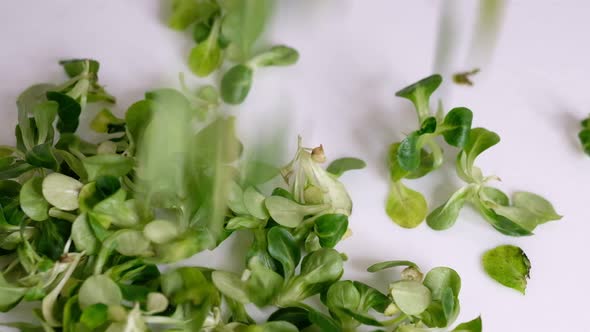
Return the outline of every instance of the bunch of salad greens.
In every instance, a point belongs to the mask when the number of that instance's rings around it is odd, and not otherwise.
[[[409,266],[385,293],[358,281],[341,280],[346,256],[334,249],[349,233],[349,218],[353,206],[349,195],[338,177],[345,171],[365,167],[360,159],[342,158],[323,168],[326,157],[322,146],[306,149],[301,141],[292,160],[283,167],[264,167],[265,172],[251,173],[242,154],[244,148],[235,133],[235,119],[221,112],[218,89],[208,84],[195,92],[161,89],[147,92],[144,99],[132,104],[121,119],[108,109],[116,101],[98,82],[99,63],[88,58],[60,62],[69,78],[62,84],[37,84],[24,91],[18,98],[17,146],[0,146],[0,311],[7,312],[22,302],[35,302],[34,314],[41,325],[15,322],[2,324],[25,331],[235,331],[353,331],[362,326],[374,326],[380,331],[448,331],[459,313],[460,278],[454,270],[439,266],[424,276],[413,262],[386,262],[370,267],[371,272],[399,265]],[[251,234],[252,242],[244,257],[243,273],[239,274],[199,266],[167,267],[204,250],[212,250],[237,231]],[[88,125],[102,137],[98,143],[88,142],[79,137],[80,116],[90,105],[103,107]],[[250,306],[277,308],[265,321],[255,321],[246,310]],[[285,185],[265,194],[260,185],[275,177],[282,178]],[[480,318],[457,326],[453,331],[482,331]],[[319,295],[322,307],[312,307],[307,300]]]
[[[556,212],[550,202],[538,195],[527,192],[517,192],[512,197],[512,202],[504,192],[488,184],[492,181],[500,179],[494,175],[485,175],[475,164],[475,159],[483,152],[499,142],[500,138],[497,134],[484,128],[472,128],[472,111],[464,107],[455,107],[445,114],[441,104],[436,114],[432,113],[430,107],[430,97],[443,81],[440,75],[431,75],[397,92],[397,96],[408,99],[414,104],[417,114],[420,128],[406,136],[401,142],[393,143],[389,151],[389,164],[391,187],[386,206],[386,210],[391,219],[402,227],[411,228],[417,227],[424,219],[431,228],[437,230],[444,230],[453,226],[463,206],[469,202],[475,207],[490,225],[503,234],[511,236],[521,236],[532,235],[534,230],[538,225],[562,218]],[[459,149],[456,160],[456,174],[467,184],[455,192],[447,201],[429,213],[426,200],[422,194],[407,187],[401,180],[420,178],[439,168],[443,163],[444,156],[438,139],[440,135],[448,145]]]
[[[256,43],[263,32],[270,15],[274,0],[252,0],[248,1],[234,0],[174,0],[172,7],[172,13],[168,22],[170,28],[182,31],[192,28],[192,37],[196,44],[189,53],[188,64],[192,72],[199,77],[206,77],[222,67],[228,67],[221,76],[220,90],[223,101],[229,104],[239,104],[243,102],[249,93],[253,82],[253,72],[259,68],[291,65],[297,62],[299,55],[295,49],[284,45],[276,45],[264,48],[259,51]],[[223,66],[229,62],[231,66]]]

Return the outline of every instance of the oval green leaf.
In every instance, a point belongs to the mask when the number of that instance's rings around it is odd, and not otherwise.
[[[21,208],[26,215],[33,220],[38,221],[43,221],[49,218],[48,217],[49,203],[44,199],[42,191],[42,179],[38,177],[30,179],[23,185],[19,195],[19,197]]]
[[[42,181],[42,192],[45,199],[52,205],[61,210],[70,211],[77,209],[79,205],[78,200],[79,192],[83,185],[82,183],[71,177],[58,173],[51,173]]]
[[[511,245],[501,245],[484,253],[482,260],[484,269],[489,276],[504,286],[514,289],[524,294],[527,286],[527,279],[529,278],[531,266],[529,259],[521,248]]]
[[[386,211],[389,217],[397,224],[405,228],[414,228],[421,224],[426,216],[427,210],[427,204],[422,194],[406,187],[400,182],[393,182],[386,203]]]

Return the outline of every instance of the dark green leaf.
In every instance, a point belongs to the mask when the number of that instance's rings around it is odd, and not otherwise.
[[[33,166],[45,168],[57,171],[59,165],[57,160],[53,152],[53,149],[50,143],[43,143],[45,144],[38,145],[34,147],[26,153],[26,162]]]
[[[345,157],[347,158],[342,158],[335,160],[327,167],[327,171],[337,176],[338,177],[342,175],[345,171],[353,170],[362,169],[366,167],[366,163],[362,160],[357,158]]]
[[[102,199],[106,198],[112,195],[118,191],[121,187],[120,182],[117,177],[107,175],[105,176],[98,176],[95,181],[96,183],[96,190]]]
[[[275,226],[270,229],[267,234],[268,244],[268,252],[273,258],[280,262],[283,268],[283,275],[287,280],[294,274],[296,266],[299,264],[300,258],[300,250],[295,240],[289,231],[279,226]]]
[[[418,135],[433,133],[436,131],[437,126],[437,122],[435,117],[431,116],[427,118],[422,121],[420,130],[417,131]]]
[[[250,90],[252,83],[253,69],[243,64],[238,64],[227,71],[223,76],[221,82],[221,96],[224,101],[229,104],[239,104],[244,101]]]
[[[466,145],[469,139],[470,128],[471,126],[473,114],[470,110],[464,107],[458,107],[452,109],[445,117],[443,124],[443,129],[442,134],[446,142],[450,145],[458,147],[462,147]]]
[[[153,290],[148,287],[143,285],[123,284],[119,284],[119,288],[120,288],[124,299],[133,302],[144,302],[147,300],[148,294]]]
[[[503,234],[511,236],[528,236],[533,234],[530,230],[507,218],[503,216],[498,214],[483,201],[480,196],[480,199],[475,201],[475,204],[478,210],[491,225],[497,230]]]
[[[412,133],[405,138],[400,144],[398,148],[397,155],[397,160],[400,166],[406,171],[410,172],[418,168],[420,164],[420,156],[421,156],[419,143],[420,137],[418,133]]]
[[[308,314],[308,318],[310,322],[312,322],[315,326],[319,327],[322,332],[341,332],[342,330],[337,322],[333,319],[315,310],[311,310]]]
[[[586,154],[590,155],[590,129],[584,129],[579,132],[578,137],[582,146],[583,149]]]
[[[59,119],[57,125],[57,129],[62,133],[74,133],[78,127],[79,123],[79,118],[81,111],[81,107],[78,102],[67,95],[59,92],[49,91],[46,96],[48,100],[51,100],[57,102],[59,106],[58,109],[58,113]]]
[[[38,133],[37,144],[48,143],[53,144],[53,136],[54,134],[53,123],[57,115],[58,107],[59,107],[57,103],[52,101],[47,101],[37,105],[33,110],[34,117]]]
[[[74,155],[67,151],[58,149],[54,149],[53,152],[65,162],[65,166],[62,162],[61,171],[65,173],[65,169],[68,168],[76,174],[66,174],[69,175],[76,175],[79,177],[80,181],[85,182],[87,179],[87,173],[82,162]]]
[[[408,99],[413,103],[418,113],[419,119],[424,119],[430,115],[429,106],[429,99],[433,92],[438,88],[442,81],[442,77],[437,74],[425,78],[403,89],[396,92],[396,96]]]
[[[361,323],[365,325],[374,326],[383,326],[383,324],[374,318],[362,313],[352,310],[348,308],[339,308],[336,310],[341,310],[344,314],[348,315]]]
[[[23,161],[16,161],[9,166],[4,169],[0,169],[0,180],[4,180],[13,179],[18,177],[34,168],[35,167]]]
[[[271,195],[272,196],[278,196],[294,201],[294,198],[292,194],[287,190],[283,188],[278,187],[274,189]]]
[[[343,236],[346,232],[348,228],[348,216],[341,214],[325,214],[317,218],[315,222],[314,230],[319,239],[320,245],[326,248],[331,248],[335,247],[337,243],[341,240]]]
[[[288,307],[284,308],[280,308],[274,312],[269,316],[268,321],[285,321],[290,323],[294,325],[301,330],[309,327],[312,323],[309,319],[308,315],[308,311],[302,308],[296,307]]]
[[[55,262],[63,255],[65,243],[70,234],[70,228],[71,224],[67,221],[61,221],[57,219],[49,219],[48,221],[40,222],[39,225],[40,230],[39,232],[40,236],[37,241],[36,248],[37,252],[46,256]]]
[[[211,31],[212,26],[213,25],[206,21],[205,21],[198,23],[193,26],[193,31],[192,35],[193,39],[197,44],[205,41],[208,37]]]
[[[413,101],[419,94],[423,94],[427,99],[438,87],[442,81],[442,77],[437,74],[425,78],[396,92],[396,96],[409,99]]]

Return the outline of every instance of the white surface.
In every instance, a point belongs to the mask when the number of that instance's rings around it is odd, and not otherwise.
[[[451,230],[436,233],[424,225],[409,231],[392,224],[383,211],[388,184],[383,160],[386,146],[417,126],[410,104],[392,95],[398,89],[431,73],[436,42],[438,14],[443,1],[414,0],[410,1],[313,0],[281,2],[268,40],[296,46],[302,57],[296,67],[258,72],[250,97],[237,111],[244,133],[251,137],[272,118],[291,119],[292,147],[299,132],[310,146],[323,143],[329,157],[359,156],[369,163],[366,170],[347,174],[342,178],[354,199],[355,209],[350,222],[355,235],[338,247],[350,256],[345,275],[384,286],[388,273],[370,275],[361,272],[372,262],[391,259],[412,259],[425,270],[441,264],[455,268],[463,278],[461,321],[483,314],[485,332],[534,331],[583,331],[590,285],[585,278],[590,272],[586,257],[589,252],[590,159],[582,154],[577,142],[578,121],[589,112],[588,78],[590,50],[587,44],[589,1],[513,1],[507,8],[506,19],[491,66],[484,67],[473,88],[452,86],[445,100],[445,106],[467,106],[475,112],[474,124],[499,132],[502,142],[477,161],[485,172],[499,175],[504,180],[499,185],[508,192],[527,189],[550,198],[564,219],[540,227],[532,238],[510,238],[497,233],[469,208]],[[94,57],[101,62],[101,80],[119,99],[119,112],[140,98],[146,89],[175,84],[178,71],[187,71],[184,60],[191,44],[189,37],[167,29],[161,22],[161,4],[156,1],[22,1],[0,1],[0,72],[3,82],[0,92],[0,143],[14,143],[13,129],[16,120],[15,99],[19,92],[31,83],[62,80],[58,59],[74,57]],[[504,243],[518,244],[525,250],[534,266],[526,297],[495,283],[483,273],[479,261],[482,251]],[[430,204],[439,205],[460,183],[449,167],[421,180],[409,184],[424,192]],[[458,14],[460,44],[454,69],[465,70],[464,63],[474,11],[473,1],[454,1],[462,11]],[[211,260],[212,254],[203,254],[192,261],[233,269],[236,259]],[[220,248],[229,255],[241,246],[230,241]]]

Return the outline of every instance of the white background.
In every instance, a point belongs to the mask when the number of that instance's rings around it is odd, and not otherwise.
[[[350,257],[345,277],[357,278],[385,288],[387,278],[396,277],[394,270],[373,275],[362,272],[371,262],[405,258],[417,262],[425,271],[440,265],[454,267],[463,278],[461,320],[468,320],[482,313],[485,331],[584,331],[590,292],[588,254],[590,179],[590,158],[583,155],[577,141],[578,121],[590,111],[588,80],[590,52],[588,44],[590,1],[511,1],[506,8],[504,24],[490,62],[475,79],[475,87],[455,86],[447,78],[444,102],[446,107],[465,106],[474,111],[474,125],[495,130],[503,141],[477,160],[484,172],[499,175],[503,181],[497,185],[508,192],[525,189],[546,196],[565,218],[539,227],[532,238],[510,238],[497,233],[471,209],[465,209],[455,227],[445,232],[434,232],[425,225],[413,230],[404,230],[392,223],[383,211],[388,184],[384,155],[388,145],[416,127],[416,120],[408,102],[394,97],[394,91],[433,72],[439,17],[443,1],[292,0],[280,2],[267,41],[292,45],[300,51],[301,59],[295,67],[260,71],[246,103],[232,111],[239,115],[243,135],[251,138],[261,133],[272,133],[274,118],[289,122],[290,148],[294,148],[297,134],[301,134],[309,146],[323,143],[329,158],[356,156],[368,161],[367,169],[342,176],[355,204],[351,225],[355,235],[338,246]],[[14,144],[15,100],[20,91],[33,83],[45,81],[58,82],[65,79],[57,60],[74,57],[93,57],[101,62],[101,80],[118,99],[120,113],[150,88],[177,85],[177,73],[189,71],[184,62],[192,44],[188,35],[169,30],[162,22],[166,8],[158,1],[19,1],[0,1],[0,144]],[[522,246],[533,264],[526,296],[496,284],[483,273],[479,260],[484,250],[506,243]],[[473,1],[444,1],[456,7],[452,71],[472,69],[468,53],[476,10]],[[430,205],[440,205],[460,184],[451,167],[445,167],[435,174],[409,184],[425,193]],[[225,255],[205,253],[192,261],[233,270],[240,267],[242,245],[230,241],[219,248]],[[14,314],[0,317],[5,321],[28,316]],[[447,147],[449,159],[457,152]],[[197,81],[189,74],[191,85]]]

